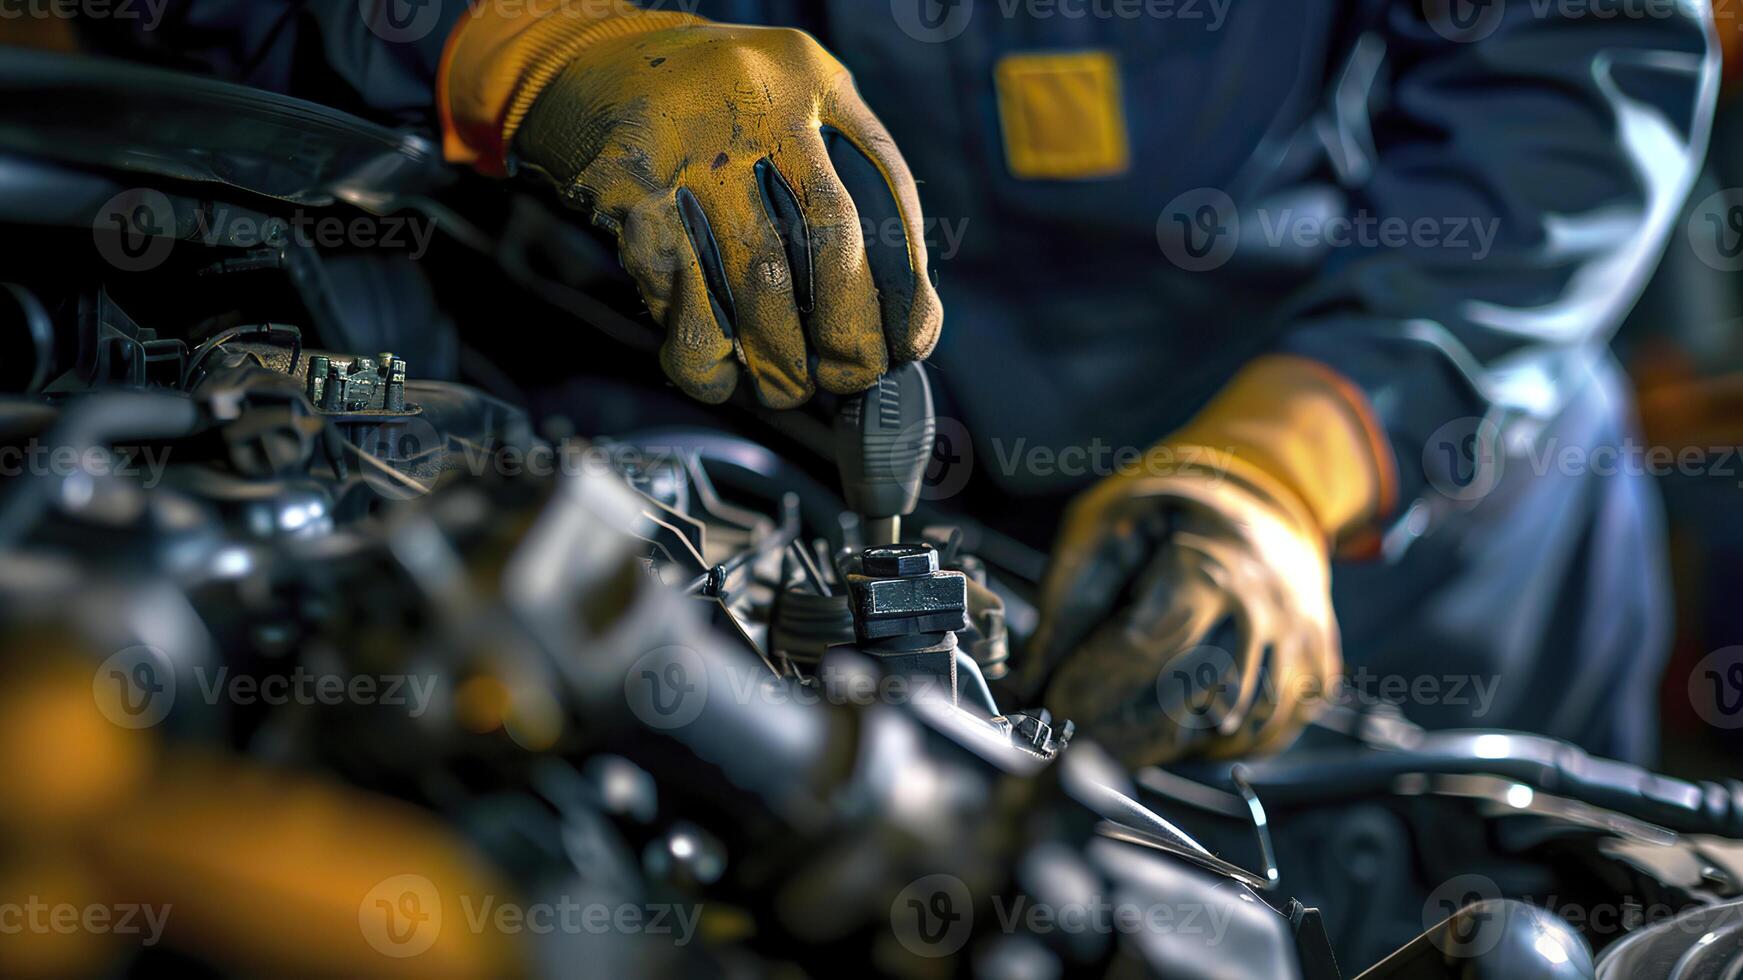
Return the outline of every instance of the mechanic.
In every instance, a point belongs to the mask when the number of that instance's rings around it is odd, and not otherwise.
[[[298,0],[185,0],[151,26],[93,18],[89,37],[110,50],[184,65],[401,123],[439,128],[449,159],[493,175],[537,175],[614,236],[653,317],[666,328],[662,365],[681,390],[716,403],[745,383],[771,408],[865,387],[891,364],[929,356],[983,468],[1012,496],[1042,498],[1090,482],[1082,468],[1025,466],[1018,447],[1111,447],[1127,462],[1068,510],[1043,593],[1043,621],[1027,670],[1048,703],[1137,765],[1200,750],[1229,756],[1289,744],[1350,660],[1369,678],[1439,678],[1431,690],[1492,689],[1492,704],[1423,694],[1404,706],[1415,721],[1538,730],[1610,756],[1642,761],[1654,752],[1654,697],[1667,631],[1659,504],[1642,476],[1530,467],[1531,447],[1616,447],[1631,433],[1632,404],[1606,341],[1656,265],[1704,149],[1718,69],[1707,4],[1694,0],[1622,17],[1623,0],[1574,5],[1416,0],[1321,0],[1163,5],[1130,18],[1019,0],[702,0],[646,11],[615,0],[362,0]],[[1161,706],[1159,679],[1187,661],[1218,670],[1208,735]],[[929,213],[966,228],[941,297],[933,286],[916,175]]]

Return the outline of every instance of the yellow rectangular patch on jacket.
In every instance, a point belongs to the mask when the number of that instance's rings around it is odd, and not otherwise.
[[[1013,175],[1024,180],[1077,180],[1113,176],[1124,172],[1130,167],[1128,139],[1117,59],[1107,51],[1008,55],[997,62],[995,75],[1008,162]]]

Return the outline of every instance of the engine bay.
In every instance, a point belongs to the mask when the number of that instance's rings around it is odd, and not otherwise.
[[[18,712],[32,692],[73,689],[103,716],[97,732],[29,728],[29,739],[65,743],[43,765],[83,773],[64,798],[12,801],[30,828],[78,825],[97,889],[171,909],[163,944],[118,943],[97,961],[120,976],[178,967],[203,973],[645,975],[1150,976],[1184,978],[1722,977],[1743,957],[1743,786],[1673,780],[1516,732],[1426,732],[1379,704],[1330,710],[1298,753],[1130,771],[1036,702],[1022,671],[1039,572],[1030,549],[923,500],[940,422],[925,366],[893,370],[868,392],[776,419],[750,408],[719,427],[654,412],[557,419],[514,383],[577,361],[560,342],[508,321],[471,378],[424,290],[387,276],[378,319],[355,316],[352,259],[321,245],[321,220],[417,228],[587,329],[645,346],[633,323],[557,272],[564,249],[588,248],[531,199],[501,229],[475,227],[435,197],[443,181],[432,145],[296,100],[154,70],[8,50],[0,59],[0,95],[21,108],[0,125],[0,221],[14,254],[0,280],[0,654]],[[328,834],[279,821],[315,809]]]

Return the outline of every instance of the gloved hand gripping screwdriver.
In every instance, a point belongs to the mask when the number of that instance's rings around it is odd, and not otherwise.
[[[870,390],[844,400],[834,423],[836,450],[846,504],[861,517],[865,547],[896,545],[902,537],[901,519],[915,509],[936,436],[936,415],[929,382],[921,365],[916,361],[887,372]]]

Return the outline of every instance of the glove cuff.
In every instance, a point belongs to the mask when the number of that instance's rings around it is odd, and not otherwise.
[[[607,4],[586,4],[586,13],[571,4],[478,5],[461,17],[448,39],[437,75],[436,98],[442,126],[444,155],[451,162],[471,165],[488,176],[504,176],[507,171],[508,147],[536,98],[581,51],[597,42],[647,32],[707,23],[706,19],[687,13],[643,10],[624,0]]]
[[[1348,380],[1317,361],[1291,355],[1265,355],[1248,364],[1188,425],[1162,443],[1171,448],[1201,447],[1212,459],[1222,461],[1232,476],[1253,481],[1253,471],[1299,503],[1324,539],[1350,552],[1377,540],[1371,530],[1395,508],[1397,476],[1391,450],[1364,395]]]

